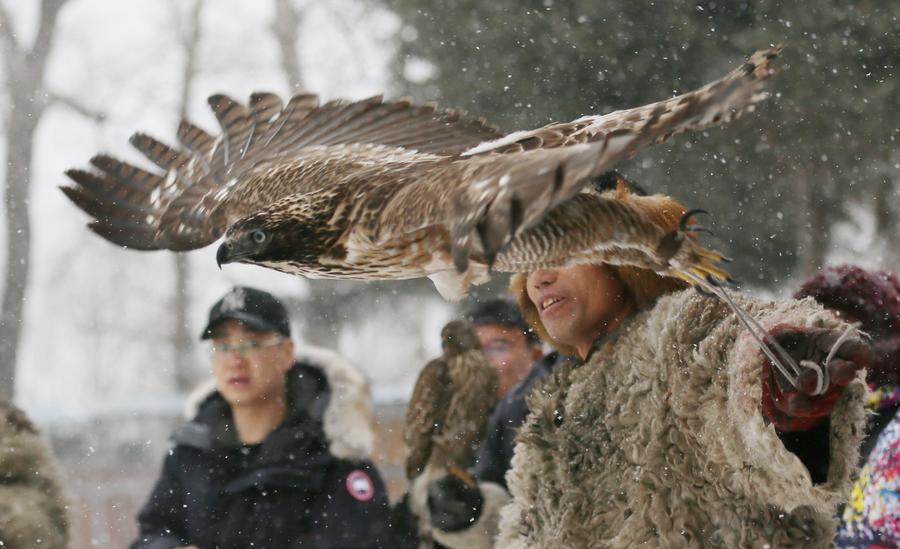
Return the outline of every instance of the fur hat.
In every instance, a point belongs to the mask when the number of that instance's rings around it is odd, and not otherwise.
[[[637,311],[651,307],[660,296],[686,288],[687,284],[679,279],[661,276],[650,270],[634,267],[633,266],[605,265],[616,275],[633,301]],[[531,273],[518,273],[511,278],[510,291],[515,296],[524,317],[538,335],[561,353],[567,355],[577,355],[576,350],[572,347],[561,343],[550,337],[542,323],[537,309],[527,295],[526,286],[527,276]],[[600,192],[614,192],[616,200],[627,201],[633,196],[645,194],[639,188],[628,182],[616,172],[608,172],[593,182],[595,189]],[[652,198],[659,200],[659,207],[645,214],[655,217],[657,222],[664,226],[676,226],[685,210],[682,206],[671,198],[659,195]]]
[[[839,312],[846,320],[860,323],[860,329],[872,336],[873,361],[867,372],[867,380],[874,385],[900,382],[900,277],[890,270],[868,271],[856,266],[844,265],[825,269],[807,280],[795,294],[795,298],[811,297],[825,307]]]

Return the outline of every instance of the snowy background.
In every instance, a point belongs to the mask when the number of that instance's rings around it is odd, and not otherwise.
[[[261,89],[285,95],[304,88],[327,98],[406,95],[468,110],[510,130],[636,105],[690,89],[729,70],[756,48],[785,41],[784,72],[773,82],[774,98],[731,127],[676,139],[622,166],[625,173],[652,191],[670,192],[687,204],[715,212],[716,246],[738,258],[733,269],[749,291],[784,296],[818,266],[844,262],[896,269],[900,247],[900,87],[896,71],[900,53],[900,2],[781,2],[773,0],[700,2],[569,1],[279,0],[206,0],[201,7],[189,96],[182,106],[188,33],[196,0],[46,0],[62,4],[38,95],[13,101],[21,84],[11,52],[35,42],[42,1],[0,0],[4,63],[0,99],[8,121],[0,138],[8,151],[22,136],[12,135],[14,115],[32,116],[28,105],[54,99],[39,113],[27,179],[31,224],[30,271],[22,314],[13,320],[21,327],[15,370],[14,399],[48,431],[72,470],[101,461],[108,467],[96,475],[129,474],[129,462],[144,471],[105,503],[109,516],[92,511],[93,529],[83,543],[104,546],[118,539],[110,531],[131,532],[133,499],[143,499],[187,391],[206,376],[207,350],[196,340],[210,305],[233,284],[260,286],[286,299],[296,317],[296,340],[338,349],[367,373],[386,421],[394,421],[420,367],[439,351],[438,330],[457,308],[440,300],[428,283],[340,284],[312,282],[252,267],[215,268],[214,247],[187,254],[187,290],[178,293],[173,254],[123,251],[92,235],[84,226],[87,218],[58,191],[67,168],[84,166],[99,151],[141,162],[126,141],[138,129],[172,143],[180,109],[208,131],[217,127],[204,98],[220,91],[241,99]],[[21,230],[6,223],[12,203],[0,210],[0,265],[7,266]],[[285,23],[285,6],[295,18],[292,66],[280,46],[275,22]],[[174,319],[179,305],[186,306],[190,347],[176,348]],[[83,499],[93,478],[86,475],[73,489]],[[188,355],[185,371],[176,371],[179,353]],[[11,173],[21,159],[11,157],[6,168]],[[101,443],[115,455],[97,456]]]
[[[64,169],[81,166],[98,150],[142,162],[126,141],[138,129],[171,142],[176,125],[183,58],[177,46],[179,26],[184,24],[186,2],[73,0],[64,7],[58,21],[56,42],[47,69],[47,87],[106,115],[99,124],[63,105],[52,106],[43,117],[37,132],[30,213],[34,219],[32,261],[16,384],[16,400],[37,416],[88,416],[109,409],[158,405],[176,390],[170,341],[172,301],[189,299],[190,334],[198,335],[210,305],[234,283],[258,286],[301,303],[308,290],[308,281],[257,268],[238,266],[217,270],[212,247],[189,255],[191,274],[188,296],[173,296],[174,272],[171,255],[122,251],[84,230],[85,218],[56,187],[65,182]],[[307,87],[328,99],[339,97],[361,98],[393,89],[388,68],[393,52],[391,38],[399,25],[397,17],[384,10],[348,2],[327,2],[305,8],[297,47]],[[221,91],[243,99],[256,90],[272,90],[285,95],[289,90],[270,28],[274,7],[264,2],[215,1],[204,8],[194,89],[199,91],[189,100],[189,116],[211,130],[217,126],[204,101],[207,95]],[[365,318],[350,318],[331,342],[356,363],[365,366],[379,393],[389,397],[404,395],[425,355],[440,351],[435,335],[453,310],[432,295],[410,302],[390,298],[390,307],[367,308]],[[36,2],[8,6],[24,39],[36,16]],[[204,374],[204,347],[196,347],[197,378]],[[299,340],[309,319],[298,310]],[[383,330],[383,326],[403,326],[405,330]]]

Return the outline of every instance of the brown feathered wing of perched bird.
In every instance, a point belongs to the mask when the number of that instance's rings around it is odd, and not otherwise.
[[[61,188],[74,203],[94,218],[88,227],[113,243],[136,250],[188,250],[207,246],[225,235],[216,255],[219,263],[244,262],[313,278],[392,279],[430,277],[444,297],[459,298],[471,284],[486,281],[491,271],[522,271],[587,262],[635,265],[700,284],[728,277],[717,265],[723,257],[697,244],[682,206],[668,197],[595,192],[587,182],[647,147],[680,132],[695,131],[735,119],[765,95],[763,89],[775,71],[770,62],[781,50],[780,46],[756,52],[738,68],[702,88],[649,105],[503,135],[482,120],[467,120],[456,111],[376,97],[356,102],[334,101],[320,105],[314,95],[296,95],[285,106],[276,95],[256,92],[245,106],[221,94],[208,98],[223,132],[216,138],[185,119],[176,132],[182,147],[174,148],[139,133],[130,142],[157,166],[153,169],[140,168],[101,154],[91,159],[92,169],[67,171],[75,185]]]
[[[498,375],[484,354],[479,341],[470,324],[459,320],[448,323],[442,330],[443,355],[431,361],[423,368],[416,382],[407,410],[404,437],[409,452],[406,464],[406,476],[412,481],[426,470],[459,472],[470,465],[483,436],[488,418],[497,400]]]

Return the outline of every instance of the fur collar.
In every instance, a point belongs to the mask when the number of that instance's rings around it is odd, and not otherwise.
[[[364,374],[335,351],[311,346],[297,346],[295,352],[295,359],[299,363],[319,369],[327,381],[330,392],[330,397],[323,416],[323,429],[328,441],[330,452],[336,457],[350,459],[367,459],[371,455],[374,445],[374,415],[369,383]],[[186,418],[195,418],[201,403],[215,391],[215,383],[212,378],[203,383],[188,396],[184,412]]]

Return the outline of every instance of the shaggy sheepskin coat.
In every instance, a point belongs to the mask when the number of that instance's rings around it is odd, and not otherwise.
[[[21,410],[8,402],[0,401],[0,474],[2,478],[0,486],[0,545],[5,549],[31,549],[36,547],[61,548],[68,546],[68,530],[66,512],[66,503],[63,493],[60,468],[37,430]]]
[[[835,506],[846,498],[864,423],[863,399],[866,389],[860,377],[848,386],[831,417],[829,436],[830,455],[826,482],[814,485],[804,464],[788,449],[760,412],[762,354],[733,314],[719,301],[688,291],[664,297],[651,309],[636,316],[582,365],[562,365],[530,396],[530,414],[519,437],[508,482],[513,499],[502,511],[498,547],[815,547],[831,545],[836,529]],[[768,330],[777,325],[841,328],[841,323],[811,300],[770,302],[741,298],[738,302]]]

